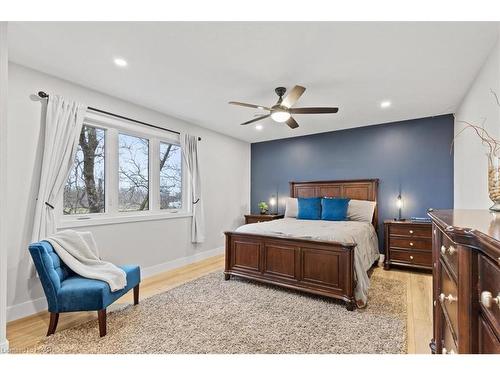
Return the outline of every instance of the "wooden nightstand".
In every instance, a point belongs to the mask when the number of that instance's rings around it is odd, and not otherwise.
[[[247,214],[249,215],[244,215],[245,217],[245,224],[248,224],[262,222],[285,218],[283,214]]]
[[[419,269],[432,270],[432,224],[408,221],[402,221],[384,220],[385,232],[385,254],[384,269],[388,270],[393,265],[409,267]]]

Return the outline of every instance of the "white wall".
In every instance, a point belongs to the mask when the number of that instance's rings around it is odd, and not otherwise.
[[[7,162],[6,164],[7,128],[7,100],[8,96],[7,92],[8,84],[8,53],[7,30],[7,22],[0,22],[0,353],[8,350],[8,342],[6,338],[6,311],[7,289],[7,261],[6,230],[7,216],[2,214],[6,208],[5,179]]]
[[[8,160],[7,178],[8,184],[8,198],[7,212],[9,219],[7,242],[9,251],[8,268],[8,320],[45,308],[45,302],[39,280],[29,277],[29,254],[27,248],[30,239],[37,177],[39,170],[39,143],[41,112],[41,103],[29,97],[41,90],[51,94],[58,94],[75,99],[91,106],[179,131],[185,131],[201,137],[200,150],[206,221],[206,242],[200,245],[193,245],[190,241],[190,218],[180,218],[89,227],[94,234],[104,258],[118,264],[139,264],[147,275],[220,252],[224,244],[223,231],[230,230],[243,223],[243,214],[249,212],[250,180],[250,144],[185,122],[165,115],[12,63],[9,65]]]
[[[487,150],[472,129],[467,129],[455,139],[454,150],[454,208],[488,208],[493,204],[488,196],[487,179]],[[500,138],[500,107],[496,103],[495,99],[490,90],[494,90],[500,97],[500,41],[498,39],[489,56],[463,100],[456,113],[455,124],[455,135],[466,125],[458,121],[463,120],[480,126],[484,121],[485,128],[493,137]]]

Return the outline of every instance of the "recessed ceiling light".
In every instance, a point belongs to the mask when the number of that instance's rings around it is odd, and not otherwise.
[[[261,130],[263,129],[263,125],[259,124],[258,123],[255,127],[255,129],[260,131]]]
[[[391,106],[391,102],[389,101],[383,101],[380,103],[380,107],[383,108],[387,108]]]
[[[128,64],[126,60],[122,58],[115,58],[114,61],[115,65],[119,66],[120,67],[126,67]]]

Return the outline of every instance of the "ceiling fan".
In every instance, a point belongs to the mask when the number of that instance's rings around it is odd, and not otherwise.
[[[286,87],[277,87],[275,91],[279,98],[276,104],[270,107],[245,103],[242,102],[230,101],[229,104],[269,111],[269,114],[263,115],[243,123],[240,125],[247,125],[271,117],[275,122],[282,123],[286,122],[289,127],[293,129],[297,128],[299,125],[292,116],[294,114],[314,114],[337,113],[339,108],[335,107],[318,107],[296,108],[292,108],[292,107],[306,90],[303,86],[296,85],[284,99],[283,96],[286,92]]]

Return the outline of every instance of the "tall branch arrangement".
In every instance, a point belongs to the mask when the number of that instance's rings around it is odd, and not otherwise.
[[[484,122],[480,125],[476,125],[464,120],[457,120],[457,122],[467,125],[455,135],[452,142],[451,147],[452,148],[457,137],[462,134],[465,130],[470,129],[474,130],[478,137],[480,138],[483,145],[487,146],[488,150],[488,157],[490,162],[492,162],[494,157],[500,157],[500,141],[492,136],[485,130],[484,126]],[[500,108],[500,101],[497,94],[492,90],[490,90],[495,99],[496,103]]]

